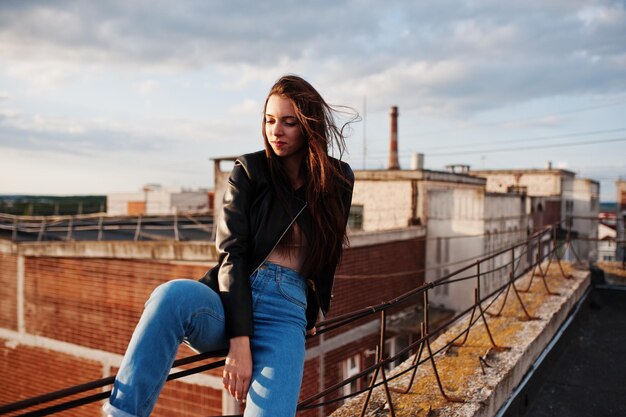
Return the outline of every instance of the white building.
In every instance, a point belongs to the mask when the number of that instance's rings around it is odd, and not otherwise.
[[[580,239],[574,242],[576,253],[583,259],[597,259],[597,249],[593,240],[597,238],[597,217],[599,213],[599,182],[583,178],[577,178],[574,172],[561,169],[552,169],[550,163],[546,169],[492,170],[479,170],[470,172],[470,174],[487,180],[487,191],[500,193],[512,190],[524,190],[529,198],[529,207],[533,222],[535,232],[547,226],[559,222],[564,230],[568,228],[567,218],[574,217],[571,228]]]
[[[575,178],[568,184],[571,188],[563,190],[563,196],[565,203],[563,209],[562,218],[574,217],[571,225],[571,229],[576,232],[579,239],[573,242],[577,254],[583,259],[598,260],[598,242],[597,244],[598,232],[599,198],[599,183],[593,180],[581,178]]]
[[[426,226],[425,261],[425,282],[432,282],[472,263],[489,253],[496,252],[526,237],[528,228],[532,226],[527,215],[527,201],[524,193],[486,193],[486,179],[472,177],[464,173],[418,170],[405,170],[356,171],[356,181],[354,189],[352,209],[353,217],[359,219],[352,227],[367,231],[399,229],[410,225],[421,224]],[[460,311],[474,303],[475,278],[436,288],[431,294],[431,303]],[[500,270],[496,272],[488,272],[506,262],[503,257],[482,265],[485,273],[481,275],[481,286],[489,291],[503,284],[508,275]],[[469,270],[466,274],[453,277],[457,279],[475,274],[476,270]]]
[[[533,228],[532,219],[529,214],[529,200],[525,193],[488,193],[485,198],[484,213],[484,228],[485,232],[484,245],[484,254],[494,254],[527,239]],[[483,283],[481,283],[484,293],[490,293],[505,284],[509,278],[511,270],[511,257],[521,258],[515,261],[522,264],[516,264],[518,269],[524,269],[527,257],[518,252],[514,254],[510,253],[505,253],[487,261],[487,274]]]
[[[213,206],[213,192],[207,189],[201,189],[193,191],[181,188],[182,187],[168,188],[164,187],[158,184],[148,184],[140,191],[132,193],[112,193],[107,195],[107,215],[159,215],[181,213],[195,213],[212,211]]]
[[[615,240],[617,235],[615,225],[606,224],[601,221],[598,225],[598,261],[616,261],[616,244]]]

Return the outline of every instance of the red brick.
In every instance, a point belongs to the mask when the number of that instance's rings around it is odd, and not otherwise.
[[[12,330],[17,330],[17,256],[0,253],[0,327]]]

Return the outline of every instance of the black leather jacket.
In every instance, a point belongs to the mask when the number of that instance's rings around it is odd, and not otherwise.
[[[238,157],[230,175],[223,199],[223,210],[217,221],[216,247],[218,252],[218,264],[206,273],[200,280],[219,293],[225,310],[227,335],[231,338],[238,336],[251,336],[253,331],[252,316],[252,297],[249,277],[265,260],[295,220],[308,238],[312,232],[312,220],[308,210],[303,187],[296,191],[285,189],[285,194],[294,219],[288,214],[276,195],[272,185],[267,158],[264,150]],[[326,315],[330,307],[334,276],[337,265],[328,265],[316,277],[310,277],[314,284],[315,291],[309,287],[307,298],[307,329],[311,329],[315,324],[319,309]],[[341,197],[347,222],[352,196],[352,187],[346,189]],[[354,184],[354,174],[347,163],[340,161],[341,167],[347,178]]]

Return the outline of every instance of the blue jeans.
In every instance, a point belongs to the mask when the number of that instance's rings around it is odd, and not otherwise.
[[[168,282],[157,287],[147,302],[141,318],[134,332],[116,378],[110,399],[103,407],[105,411],[115,417],[144,417],[150,414],[170,370],[180,343],[184,342],[197,351],[204,352],[228,348],[228,339],[225,331],[223,307],[219,295],[206,285],[197,281],[180,279]],[[252,289],[254,334],[251,338],[253,373],[244,413],[246,417],[258,416],[291,417],[295,414],[302,378],[305,349],[306,315],[306,280],[297,272],[288,268],[266,262],[250,277]]]

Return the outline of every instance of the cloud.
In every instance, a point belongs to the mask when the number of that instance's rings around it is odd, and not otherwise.
[[[42,153],[49,152],[85,156],[111,157],[120,152],[130,152],[146,159],[157,153],[183,149],[187,152],[209,153],[215,155],[233,152],[225,150],[230,145],[237,145],[241,150],[254,144],[253,140],[258,137],[261,116],[260,105],[251,99],[247,99],[231,109],[231,114],[237,114],[241,120],[235,131],[231,120],[219,116],[199,119],[177,116],[146,120],[137,120],[133,123],[102,118],[82,119],[67,117],[51,116],[5,108],[0,108],[0,148],[32,151]]]
[[[40,113],[31,113],[11,107],[8,104],[0,108],[0,148],[8,149],[29,150],[40,152],[53,152],[87,156],[102,152],[111,153],[130,150],[144,152],[149,152],[166,147],[168,143],[172,142],[165,132],[161,131],[155,126],[135,126],[104,119],[92,119],[86,120],[75,118],[45,115]]]
[[[105,2],[42,1],[7,1],[0,3],[0,54],[5,61],[5,73],[43,88],[69,82],[76,77],[89,76],[89,71],[147,71],[178,72],[209,68],[229,78],[229,89],[241,90],[256,82],[269,83],[285,72],[296,72],[315,79],[340,99],[351,99],[365,95],[380,97],[380,110],[391,102],[432,114],[467,113],[502,107],[512,103],[555,96],[611,93],[625,89],[626,15],[623,1],[599,0],[592,5],[582,1],[490,1],[472,1],[408,2],[400,4],[386,4],[372,0],[301,2],[188,1],[180,2],[128,2],[120,0]],[[138,89],[146,93],[153,91],[154,85],[148,81]]]
[[[257,118],[260,120],[262,116],[263,103],[259,102],[256,100],[250,98],[246,98],[240,103],[234,106],[229,109],[229,113],[245,118]]]
[[[159,85],[158,81],[152,80],[144,80],[138,83],[137,83],[136,87],[139,93],[144,96],[148,96],[154,93],[158,89]]]
[[[529,128],[554,127],[560,126],[565,124],[569,120],[565,117],[560,115],[550,115],[536,118],[506,122],[499,125],[504,129],[512,130],[520,130]]]

